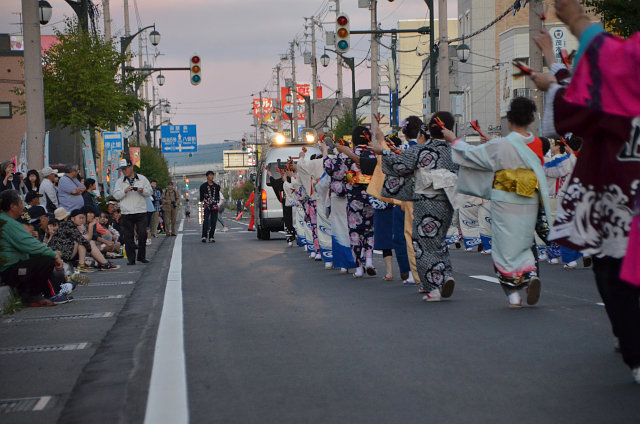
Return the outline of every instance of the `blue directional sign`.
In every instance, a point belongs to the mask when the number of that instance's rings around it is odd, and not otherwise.
[[[123,150],[123,137],[121,132],[103,132],[104,147],[105,151]]]
[[[197,152],[197,144],[196,125],[163,125],[161,128],[161,137],[162,153],[188,152]]]

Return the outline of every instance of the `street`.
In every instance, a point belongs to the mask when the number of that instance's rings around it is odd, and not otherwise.
[[[501,288],[491,281],[492,269],[489,257],[457,250],[452,251],[457,286],[452,299],[438,303],[423,303],[415,287],[403,287],[400,280],[385,283],[380,277],[355,279],[308,259],[301,248],[287,248],[282,235],[275,233],[271,241],[259,241],[243,222],[230,224],[230,232],[216,234],[216,244],[201,244],[198,222],[191,220],[177,238],[154,238],[152,265],[91,274],[94,284],[75,290],[76,301],[53,308],[27,309],[3,318],[0,328],[0,366],[3,384],[0,388],[0,411],[3,423],[143,422],[186,422],[201,423],[368,423],[417,422],[443,423],[636,422],[640,412],[637,387],[612,347],[614,342],[589,269],[567,271],[544,264],[542,269],[543,295],[538,306],[509,310]],[[173,314],[176,296],[165,297],[165,288],[177,284],[170,275],[180,265],[183,317]],[[23,412],[9,411],[7,399],[40,398]],[[184,322],[184,362],[180,363],[181,345],[173,342],[175,322]],[[25,346],[65,345],[66,349],[27,351]],[[181,261],[170,259],[176,243],[182,244]],[[160,340],[166,336],[173,345],[163,351]],[[186,388],[180,384],[180,369],[186,371]],[[376,255],[376,267],[382,268],[381,255]]]

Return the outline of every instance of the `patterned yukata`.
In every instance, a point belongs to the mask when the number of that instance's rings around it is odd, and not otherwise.
[[[355,261],[357,267],[364,267],[368,258],[372,259],[373,255],[374,234],[373,227],[373,220],[374,210],[369,201],[369,196],[366,192],[367,187],[367,183],[360,183],[361,173],[359,166],[348,157],[343,157],[336,164],[344,170],[343,166],[346,166],[345,180],[346,182],[345,189],[347,201],[347,219],[349,230],[349,237],[350,245]],[[375,158],[375,154],[361,146],[354,147],[354,153],[359,156],[364,157]],[[327,164],[331,165],[332,161],[325,161],[325,169],[327,169]],[[328,175],[331,172],[327,170]]]
[[[409,191],[413,192],[413,226],[412,241],[421,285],[424,291],[429,292],[434,289],[440,288],[447,278],[452,276],[452,268],[448,249],[445,238],[452,221],[453,207],[443,190],[432,190],[428,193],[424,194],[414,192],[413,175],[417,172],[431,171],[437,169],[445,169],[451,172],[457,172],[457,166],[452,162],[450,146],[443,140],[431,139],[426,144],[412,146],[400,155],[385,155],[382,159],[383,172],[387,175],[397,177],[394,182],[386,183],[388,193],[390,188],[403,198]]]
[[[330,206],[331,212],[329,217],[332,230],[332,249],[333,263],[334,267],[347,269],[356,267],[355,261],[350,246],[347,216],[346,183],[345,181],[348,168],[345,162],[347,155],[341,154],[336,157],[326,157],[322,160],[325,171],[331,180],[330,185]]]

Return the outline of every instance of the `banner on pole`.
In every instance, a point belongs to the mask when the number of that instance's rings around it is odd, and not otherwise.
[[[129,147],[129,151],[130,159],[134,167],[135,166],[140,167],[141,160],[140,147]]]
[[[93,153],[92,146],[91,148],[90,134],[88,130],[84,130],[81,132],[83,147],[83,153],[85,169],[85,178],[91,178],[96,179],[96,170]]]

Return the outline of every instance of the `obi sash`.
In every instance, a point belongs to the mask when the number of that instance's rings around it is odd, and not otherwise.
[[[494,178],[493,189],[509,192],[513,192],[526,197],[534,197],[539,187],[538,180],[533,170],[520,168],[513,170],[501,170],[496,172]]]

